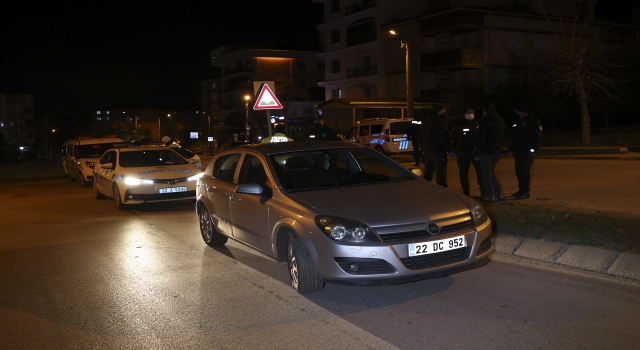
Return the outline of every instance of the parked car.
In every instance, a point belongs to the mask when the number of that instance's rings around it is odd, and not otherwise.
[[[156,202],[195,200],[196,180],[203,174],[201,170],[170,148],[155,146],[138,146],[134,144],[120,144],[109,150],[95,163],[93,188],[96,199],[103,199],[107,196],[113,198],[116,207],[121,210],[126,209],[132,204],[140,204]]]
[[[196,186],[196,212],[199,218],[201,235],[205,243],[211,246],[224,245],[229,238],[243,243],[279,261],[287,261],[293,287],[300,293],[320,291],[326,282],[360,285],[393,284],[446,275],[480,266],[487,262],[492,249],[490,221],[482,207],[473,199],[423,180],[395,161],[367,147],[340,142],[297,141],[236,148],[216,154]]]
[[[69,179],[72,182],[79,180],[83,186],[90,186],[93,180],[93,168],[96,162],[107,150],[112,148],[114,144],[123,142],[122,139],[114,137],[97,138],[91,137],[82,137],[80,138],[67,140],[63,145],[63,157],[62,162],[63,168]]]
[[[344,136],[343,141],[367,146],[385,154],[390,154],[404,152],[412,152],[413,148],[406,132],[413,121],[409,119],[374,118],[361,120]]]

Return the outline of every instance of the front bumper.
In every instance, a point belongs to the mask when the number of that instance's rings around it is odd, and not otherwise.
[[[338,245],[324,236],[315,238],[311,241],[313,246],[310,250],[310,254],[314,260],[316,270],[323,280],[328,282],[353,285],[377,285],[398,284],[430,278],[436,278],[459,272],[473,269],[486,264],[489,260],[493,247],[491,233],[491,223],[489,219],[476,231],[470,230],[450,233],[439,236],[434,236],[434,240],[464,235],[467,242],[467,247],[415,257],[408,257],[408,243],[417,243],[421,240],[415,239],[373,246],[356,246]],[[362,268],[358,271],[350,271],[349,266],[354,263]]]

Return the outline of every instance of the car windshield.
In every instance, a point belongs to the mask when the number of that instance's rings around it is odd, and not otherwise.
[[[113,143],[102,143],[100,144],[93,144],[76,146],[77,152],[77,158],[99,158],[109,149],[113,148]]]
[[[146,150],[122,152],[120,154],[119,166],[124,167],[142,167],[159,166],[183,164],[187,164],[189,162],[173,151],[168,149],[163,149],[161,150]]]
[[[309,150],[271,155],[270,157],[276,168],[276,175],[287,192],[297,192],[342,187],[373,185],[383,183],[416,180],[416,176],[403,166],[373,150],[360,148],[356,149],[331,149]]]

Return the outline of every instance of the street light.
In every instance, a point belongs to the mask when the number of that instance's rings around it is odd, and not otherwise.
[[[401,37],[401,47],[405,49],[406,83],[407,116],[410,119],[414,119],[414,101],[412,71],[412,64],[411,55],[414,49],[413,44],[409,45],[410,37],[411,33],[408,33],[407,27],[405,23],[401,28],[397,29],[390,29],[389,32],[392,35]],[[402,36],[400,33],[401,31],[404,32]]]
[[[246,112],[245,119],[245,141],[249,141],[250,128],[249,125],[249,101],[251,97],[251,96],[247,94],[244,96],[245,104],[245,108]]]

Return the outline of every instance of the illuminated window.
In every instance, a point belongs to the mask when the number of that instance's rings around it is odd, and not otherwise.
[[[98,121],[101,121],[102,120],[101,117],[96,117],[97,122]]]
[[[101,113],[101,111],[97,111],[96,114],[100,115]]]
[[[333,89],[332,92],[332,97],[336,98],[340,98],[342,97],[341,90],[342,89]]]
[[[106,111],[106,114],[110,114],[110,111]],[[108,118],[107,117],[107,119],[108,119]]]

